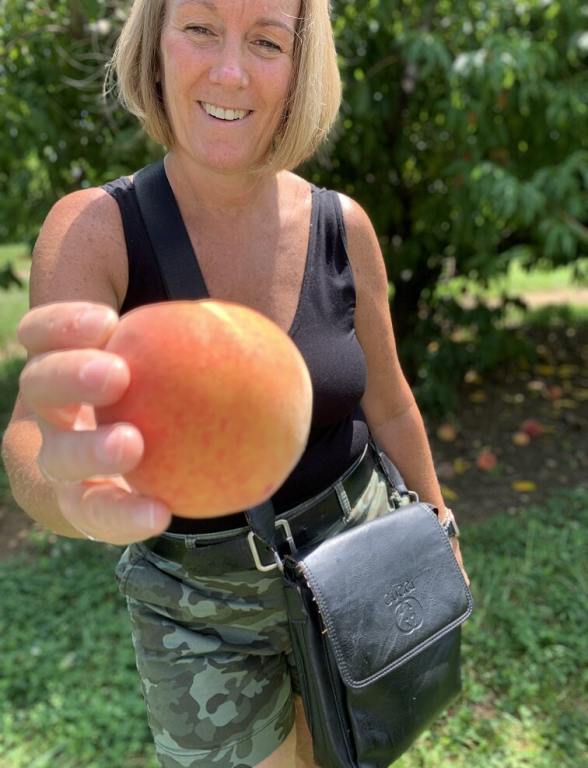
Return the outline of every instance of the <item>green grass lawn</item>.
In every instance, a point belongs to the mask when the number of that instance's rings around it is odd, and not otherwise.
[[[546,291],[570,287],[588,287],[586,282],[582,283],[574,282],[572,276],[572,269],[568,267],[562,267],[552,270],[535,270],[531,272],[524,271],[517,261],[513,261],[508,273],[502,278],[494,280],[493,290],[498,291],[504,289],[515,292],[520,291]]]
[[[463,629],[463,694],[447,715],[443,715],[397,764],[398,768],[582,768],[588,764],[588,580],[584,559],[588,548],[588,489],[558,492],[538,505],[471,527],[464,532],[463,547],[471,579],[476,611]],[[0,604],[0,733],[0,767],[5,768],[155,768],[130,638],[130,630],[124,603],[116,588],[112,571],[121,549],[105,545],[60,539],[37,534],[33,554],[0,564],[3,598]]]
[[[484,295],[497,296],[504,290],[510,293],[546,291],[577,287],[588,287],[588,284],[574,281],[571,267],[562,267],[550,270],[535,270],[528,272],[522,269],[517,261],[513,261],[506,274],[492,280],[487,291],[474,287],[471,282],[465,278],[455,278],[450,281],[451,289],[457,291],[463,286],[467,286],[469,290],[476,290]]]
[[[463,631],[464,692],[449,716],[442,717],[397,764],[398,768],[585,768],[588,764],[588,579],[585,562],[588,545],[588,489],[569,489],[526,509],[465,529],[463,546],[475,601],[475,614]],[[156,768],[135,666],[125,605],[116,588],[112,571],[121,549],[104,545],[60,539],[36,533],[31,538],[32,554],[0,563],[0,768]],[[24,352],[15,346],[14,331],[27,306],[26,288],[3,294],[0,303],[0,431],[5,427],[16,393]],[[23,265],[27,263],[23,250],[0,248],[0,266],[10,253]],[[9,501],[8,482],[0,464],[0,501]],[[547,322],[548,313],[526,315],[526,321]]]
[[[25,277],[26,285],[22,288],[14,286],[7,290],[0,292],[0,358],[19,352],[15,348],[15,337],[16,329],[21,318],[26,312],[28,308],[28,282]],[[22,276],[29,273],[30,266],[30,260],[25,246],[16,244],[0,246],[0,268],[11,262]],[[24,349],[20,353],[25,354]]]

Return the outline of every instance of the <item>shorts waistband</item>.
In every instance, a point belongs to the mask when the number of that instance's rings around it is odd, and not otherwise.
[[[348,519],[352,509],[366,488],[375,468],[380,465],[380,459],[374,445],[369,441],[361,456],[338,480],[320,494],[276,516],[276,520],[288,520],[295,546],[301,549],[325,536],[334,524]],[[234,570],[252,569],[256,568],[248,538],[251,529],[247,526],[237,529],[195,535],[166,533],[138,544],[156,554],[192,569],[196,568],[212,575]],[[257,541],[257,551],[263,565],[274,564],[273,554],[261,541]],[[278,541],[283,541],[282,528],[278,526]]]

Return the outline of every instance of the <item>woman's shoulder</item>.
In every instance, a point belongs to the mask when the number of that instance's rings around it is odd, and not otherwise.
[[[44,222],[34,248],[31,276],[31,285],[36,284],[49,294],[59,294],[62,284],[66,292],[70,288],[76,292],[92,285],[94,294],[98,293],[105,300],[110,297],[110,304],[120,304],[124,298],[125,283],[126,247],[120,212],[116,202],[107,191],[98,186],[74,191],[62,197],[53,205]]]
[[[357,201],[351,197],[330,186],[320,187],[312,183],[300,176],[292,172],[286,172],[290,178],[290,182],[293,186],[310,188],[321,193],[336,194],[339,200],[344,216],[346,225],[358,231],[369,231],[372,227],[371,221],[367,213]]]
[[[94,217],[111,217],[118,207],[104,187],[99,186],[78,189],[67,194],[57,200],[50,210],[45,223],[56,220],[67,220],[71,217],[82,215],[85,222]]]
[[[368,214],[362,206],[356,200],[341,192],[337,191],[337,195],[339,199],[343,213],[347,233],[356,238],[371,238],[374,233],[373,225]]]
[[[348,242],[348,248],[354,255],[359,253],[359,259],[365,250],[366,245],[371,246],[370,250],[373,250],[374,243],[377,239],[371,219],[363,207],[352,197],[328,186],[324,187],[319,187],[311,183],[302,177],[292,172],[285,172],[292,189],[312,189],[316,192],[331,194],[336,194],[341,206],[346,237]]]

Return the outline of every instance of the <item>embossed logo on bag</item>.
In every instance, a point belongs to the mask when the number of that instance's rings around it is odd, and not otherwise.
[[[386,604],[391,607],[395,607],[395,617],[396,623],[400,631],[408,635],[423,625],[424,614],[422,606],[412,593],[416,592],[416,587],[413,579],[409,579],[400,583],[394,585],[390,591],[385,595]]]

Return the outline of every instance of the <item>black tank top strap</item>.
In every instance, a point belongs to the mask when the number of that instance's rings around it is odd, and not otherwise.
[[[157,260],[166,290],[166,297],[171,300],[202,298],[209,296],[208,291],[175,197],[166,174],[163,161],[158,161],[138,171],[134,176],[135,195],[151,242],[153,254]]]
[[[133,181],[127,177],[122,177],[102,185],[103,189],[115,199],[119,207],[122,220],[127,251],[128,271],[128,287],[126,295],[119,313],[123,315],[135,307],[164,300],[165,296],[165,285],[138,204]]]
[[[313,191],[318,197],[318,220],[320,231],[316,241],[321,244],[328,259],[334,257],[338,260],[340,269],[348,262],[347,249],[347,241],[342,207],[339,195],[335,190],[317,187],[313,185]]]

